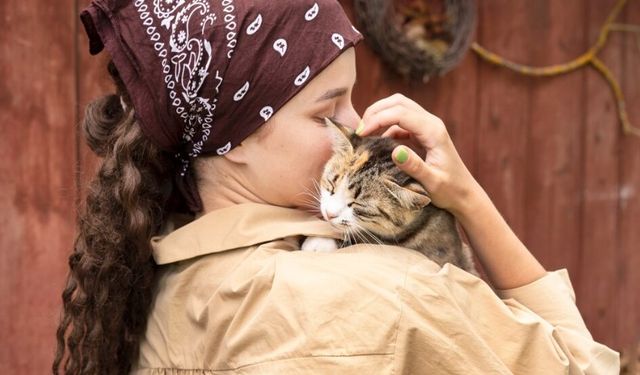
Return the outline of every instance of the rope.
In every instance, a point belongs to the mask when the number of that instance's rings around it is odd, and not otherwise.
[[[603,48],[606,43],[610,31],[619,31],[636,33],[638,46],[640,49],[640,26],[633,25],[615,24],[613,23],[628,0],[619,0],[616,4],[608,16],[600,31],[599,36],[595,44],[586,52],[573,60],[563,64],[554,65],[543,67],[535,67],[519,64],[508,60],[484,48],[474,41],[471,46],[472,50],[476,52],[480,57],[492,64],[507,68],[520,74],[528,76],[542,77],[546,77],[569,73],[584,66],[589,65],[596,69],[608,83],[612,91],[616,101],[618,114],[624,133],[640,136],[640,128],[632,126],[629,120],[626,108],[624,95],[620,86],[615,77],[608,67],[597,57],[597,53]]]

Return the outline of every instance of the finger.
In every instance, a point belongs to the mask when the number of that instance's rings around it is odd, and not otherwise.
[[[445,140],[448,135],[445,125],[440,119],[424,110],[417,111],[410,110],[403,106],[398,105],[383,110],[369,117],[368,122],[364,122],[364,127],[357,133],[362,136],[379,132],[381,128],[389,128],[394,125],[398,125],[401,128],[413,134],[417,141],[429,150]]]
[[[373,134],[381,134],[394,125],[398,125],[401,120],[406,121],[406,116],[410,113],[403,105],[394,105],[369,116],[367,120],[363,118],[363,123],[364,127],[359,129],[357,132],[360,136],[365,136]]]
[[[422,108],[417,103],[403,95],[398,93],[397,93],[388,97],[381,99],[374,103],[366,109],[362,117],[365,122],[368,117],[376,113],[393,106],[398,105],[402,105],[408,108],[413,108],[417,110]]]
[[[356,132],[361,136],[378,135],[382,134],[386,129],[389,126],[395,125],[395,123],[385,124],[387,126],[372,128],[368,125],[376,120],[374,120],[379,114],[384,113],[391,111],[393,113],[399,114],[401,112],[406,112],[406,108],[407,109],[403,103],[396,103],[389,106],[381,107],[374,113],[374,112],[365,113],[362,118],[360,122],[359,126]]]
[[[410,137],[411,133],[403,129],[396,125],[394,125],[387,129],[386,129],[382,135],[382,137],[389,137],[395,139],[405,139]]]
[[[423,159],[426,154],[426,149],[417,142],[415,140],[409,132],[395,125],[385,131],[382,135],[382,137],[386,137],[394,139],[399,144],[407,146],[413,150]]]
[[[395,164],[404,172],[415,179],[429,191],[429,188],[434,180],[434,173],[420,157],[411,149],[405,146],[397,146],[392,153],[392,158]]]
[[[376,131],[371,131],[367,134],[357,133],[361,136],[379,136],[383,137],[386,135],[384,135],[390,128],[388,129],[383,127],[381,128],[374,130]],[[396,126],[397,128],[397,125],[394,125],[391,127]]]

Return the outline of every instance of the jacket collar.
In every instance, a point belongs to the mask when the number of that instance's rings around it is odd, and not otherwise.
[[[342,236],[326,222],[315,217],[311,214],[300,210],[255,203],[246,203],[212,211],[194,220],[180,226],[177,220],[169,223],[165,228],[164,233],[151,238],[154,259],[157,264],[166,264],[180,261],[208,254],[246,247],[296,235],[333,237],[338,239]]]

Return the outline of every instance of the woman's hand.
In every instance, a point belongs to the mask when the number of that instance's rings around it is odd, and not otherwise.
[[[457,217],[491,282],[497,289],[510,289],[528,284],[544,276],[546,271],[516,236],[497,210],[487,195],[464,165],[451,140],[442,121],[425,110],[415,102],[398,93],[375,103],[366,110],[363,117],[364,125],[358,128],[357,133],[361,135],[381,134],[407,141],[408,146],[399,146],[392,152],[393,159],[398,167],[420,182],[430,194],[435,205],[448,210]],[[415,152],[426,153],[424,159]]]
[[[399,168],[422,184],[429,193],[433,202],[437,206],[450,211],[457,215],[463,210],[469,197],[481,188],[464,164],[456,150],[442,120],[427,111],[410,99],[400,94],[396,94],[378,101],[366,109],[357,133],[362,136],[378,134],[391,137],[408,146],[399,146],[392,152],[393,160]]]

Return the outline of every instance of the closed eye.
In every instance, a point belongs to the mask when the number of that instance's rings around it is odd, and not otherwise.
[[[333,183],[331,182],[329,182],[330,186],[330,191],[328,192],[332,195],[334,195],[335,189],[335,187]]]
[[[314,116],[314,120],[315,120],[319,123],[325,126],[326,126],[326,121],[325,123],[324,117],[320,117]],[[326,117],[334,123],[339,123],[339,121],[334,117],[328,117],[328,116]]]
[[[354,208],[354,214],[364,218],[370,218],[380,216],[379,214],[373,212],[362,210],[363,209]]]

